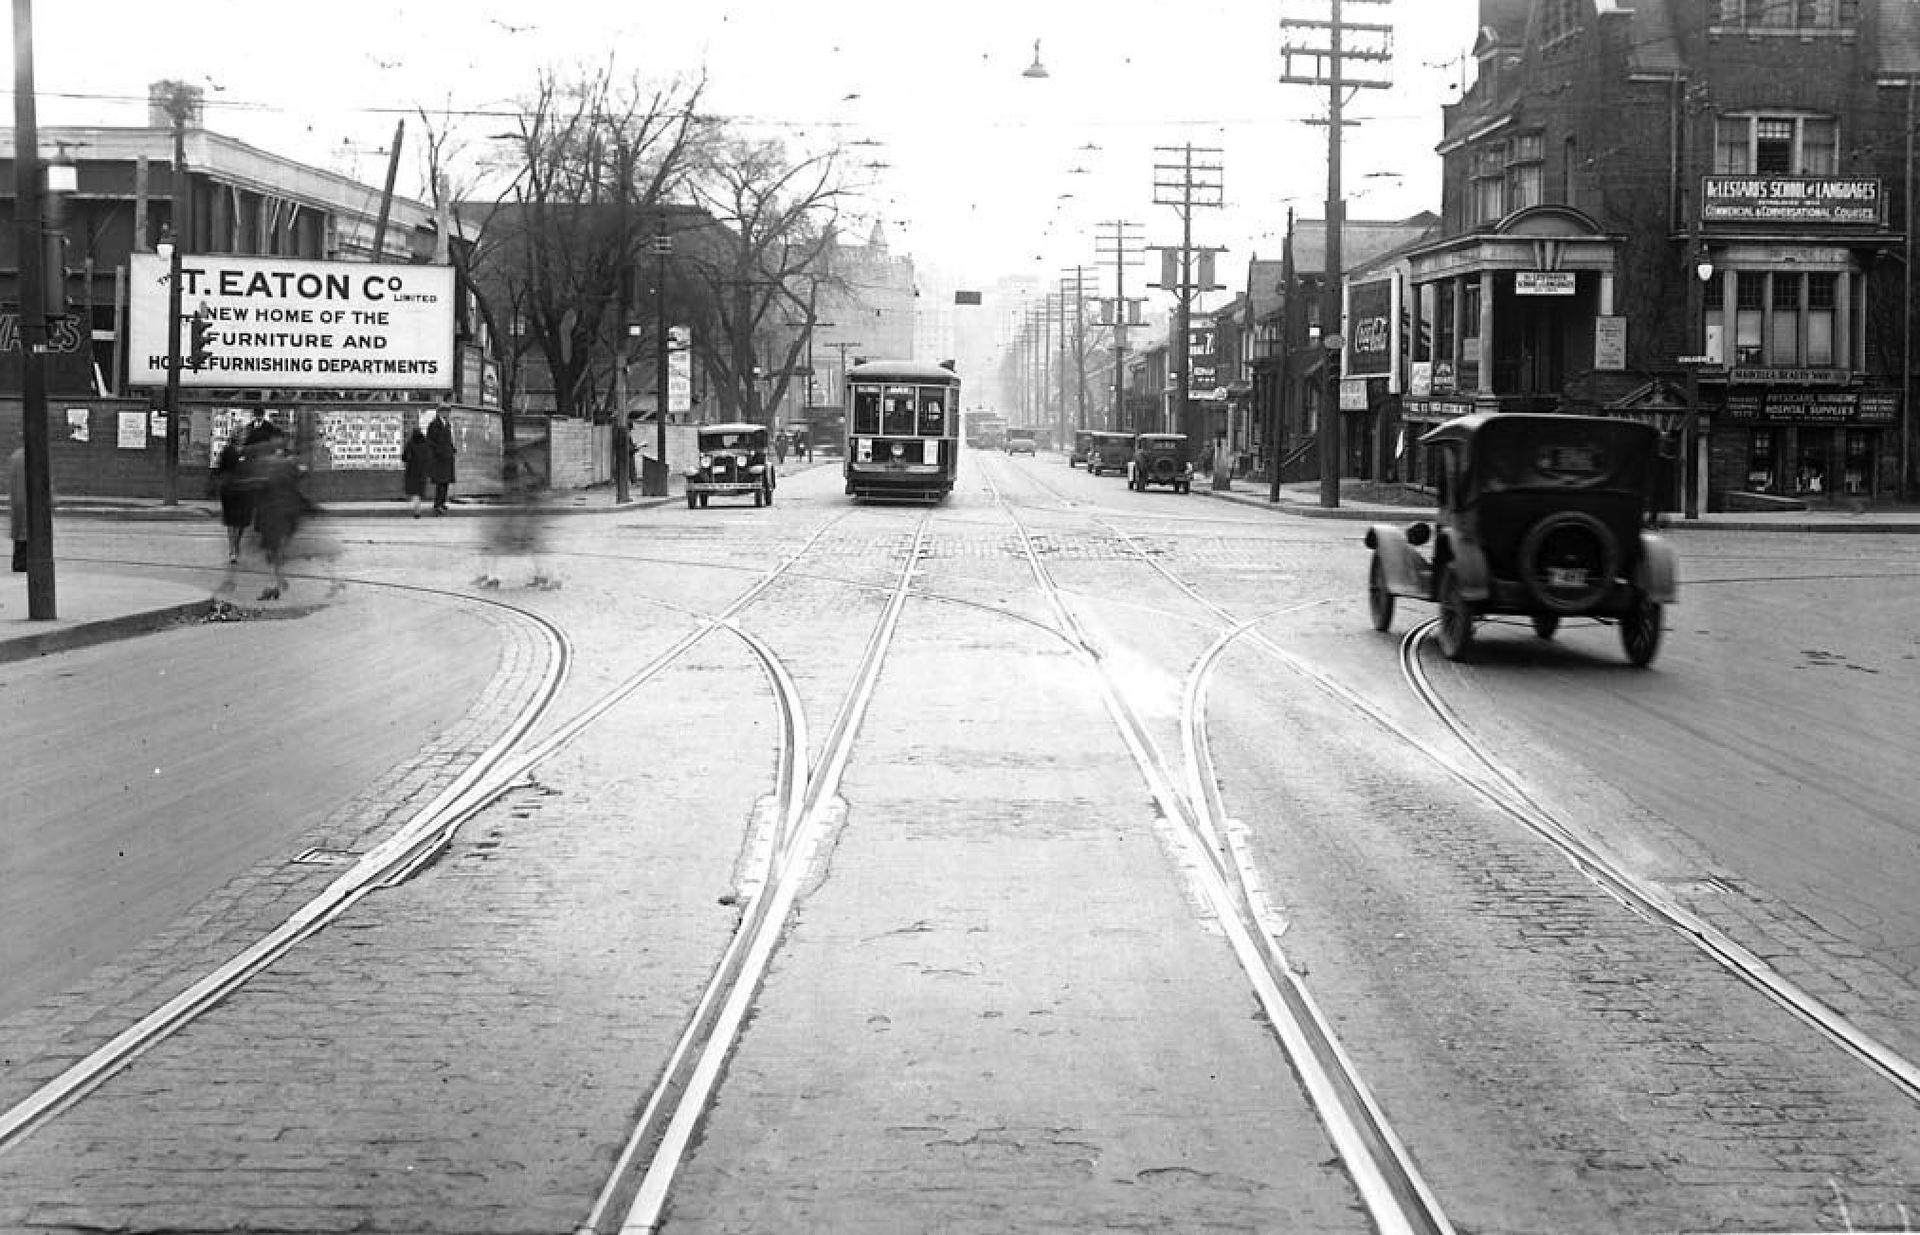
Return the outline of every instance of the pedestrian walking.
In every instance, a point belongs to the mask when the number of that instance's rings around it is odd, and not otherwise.
[[[260,594],[259,600],[278,599],[289,586],[283,568],[290,544],[311,507],[304,491],[305,468],[291,453],[282,437],[265,453],[249,460],[248,466],[255,485],[253,496],[253,518],[258,539],[272,572],[272,583]]]
[[[269,418],[267,409],[256,405],[253,409],[252,418],[241,433],[241,450],[244,455],[251,448],[268,445],[276,439],[285,437],[285,431],[277,424]]]
[[[222,524],[226,532],[230,565],[238,562],[244,534],[253,522],[252,479],[247,470],[242,430],[230,434],[216,455],[209,477],[209,488],[220,504]]]
[[[488,535],[484,544],[482,572],[474,581],[479,588],[492,589],[502,586],[500,572],[506,559],[525,558],[530,566],[529,586],[538,589],[558,589],[561,585],[559,579],[550,573],[544,559],[545,518],[538,505],[545,483],[536,465],[529,459],[515,459],[510,456],[502,465],[503,499],[507,508],[502,516],[491,520]]]
[[[788,435],[784,432],[775,435],[774,446],[777,464],[784,464],[788,449]]]
[[[426,497],[432,465],[433,452],[427,431],[423,426],[416,424],[403,447],[401,456],[403,465],[403,492],[409,500],[413,517],[420,517],[422,504]]]
[[[455,459],[457,452],[451,427],[447,417],[447,407],[442,404],[436,406],[433,417],[426,430],[431,452],[429,478],[434,486],[433,507],[436,514],[444,515],[447,510],[449,488],[456,478]]]
[[[25,450],[22,445],[15,448],[10,457],[9,464],[10,532],[12,543],[12,572],[26,574],[29,542]]]

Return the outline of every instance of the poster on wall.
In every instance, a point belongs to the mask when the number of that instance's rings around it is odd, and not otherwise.
[[[144,412],[132,411],[120,411],[117,416],[117,448],[125,450],[139,450],[144,448],[146,442],[148,414]]]
[[[68,408],[66,412],[69,440],[81,443],[90,442],[90,410],[86,408]]]

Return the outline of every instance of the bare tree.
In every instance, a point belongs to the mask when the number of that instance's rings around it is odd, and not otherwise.
[[[682,275],[693,273],[681,306],[695,325],[696,353],[725,417],[765,423],[789,391],[817,319],[821,292],[836,281],[829,263],[844,188],[839,177],[838,150],[793,162],[779,142],[721,141],[691,186],[694,198],[717,225],[713,243],[699,246],[679,262]]]
[[[464,206],[463,219],[475,228],[468,264],[482,310],[516,370],[525,353],[535,353],[551,378],[556,414],[601,419],[611,416],[628,321],[635,308],[634,275],[652,236],[667,229],[703,143],[709,141],[713,125],[695,112],[705,80],[654,87],[617,77],[611,63],[568,80],[544,71],[512,133],[495,134],[514,152],[512,181],[494,204]]]

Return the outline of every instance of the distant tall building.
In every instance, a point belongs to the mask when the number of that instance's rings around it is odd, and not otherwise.
[[[883,224],[876,221],[865,245],[847,243],[837,237],[829,253],[829,270],[843,286],[821,292],[812,352],[815,370],[814,401],[822,405],[840,402],[843,368],[862,359],[943,359],[915,356],[916,286],[913,259],[890,253]]]

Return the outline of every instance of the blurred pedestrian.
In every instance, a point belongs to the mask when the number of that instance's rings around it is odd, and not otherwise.
[[[457,451],[445,404],[436,405],[433,417],[427,427],[427,435],[431,452],[429,478],[434,485],[433,508],[436,514],[444,515],[447,511],[449,488],[456,478],[455,461]]]
[[[562,585],[549,571],[544,558],[545,518],[538,505],[545,483],[537,467],[530,459],[510,457],[502,465],[504,514],[490,521],[489,533],[484,545],[482,572],[474,583],[481,588],[499,588],[502,583],[500,572],[508,559],[526,558],[530,567],[529,586],[540,589],[556,589]]]
[[[774,446],[777,464],[784,464],[787,455],[789,438],[787,433],[782,432],[775,435]]]
[[[285,437],[285,431],[268,416],[267,409],[260,406],[254,406],[252,418],[241,433],[241,450],[243,454],[250,448],[270,444],[274,439]]]
[[[221,446],[210,469],[209,486],[220,505],[222,522],[226,532],[230,565],[238,562],[244,533],[251,526],[253,517],[252,478],[247,472],[242,430],[235,430]]]
[[[432,462],[432,447],[425,427],[416,423],[403,447],[401,456],[403,465],[403,492],[409,500],[413,517],[420,517],[422,504],[426,496]]]
[[[25,450],[22,444],[16,447],[10,456],[8,489],[10,501],[10,534],[12,542],[12,572],[25,574],[28,570],[28,550],[29,538],[27,506],[27,488]]]
[[[272,583],[258,598],[262,600],[278,599],[288,587],[283,568],[289,546],[312,507],[303,489],[307,469],[294,457],[282,436],[265,453],[248,459],[248,469],[255,485],[253,493],[253,519],[258,539],[272,572]]]

